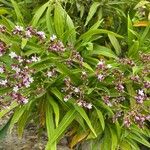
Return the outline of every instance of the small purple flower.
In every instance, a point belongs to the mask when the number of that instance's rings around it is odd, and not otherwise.
[[[131,120],[127,117],[125,118],[124,119],[123,123],[125,127],[129,128],[131,125]]]
[[[138,90],[137,95],[135,97],[137,103],[142,104],[144,100],[146,100],[147,97],[143,90]]]
[[[97,68],[99,69],[103,69],[107,66],[105,66],[105,61],[104,60],[100,60],[97,65]]]
[[[38,31],[37,33],[37,37],[38,35],[40,39],[43,40],[46,38],[45,33],[42,31]]]
[[[103,81],[105,77],[103,76],[105,75],[100,74],[98,75],[97,76],[97,77],[99,81]]]
[[[5,71],[5,67],[4,66],[0,66],[0,74],[4,73]]]
[[[144,88],[149,89],[150,87],[150,81],[144,81]]]
[[[103,99],[104,103],[110,107],[112,107],[112,103],[110,101],[110,96],[106,96],[108,95],[104,96],[103,95]]]
[[[48,48],[49,51],[58,52],[64,52],[65,50],[65,48],[62,42],[58,40],[58,41],[50,43],[49,47]]]
[[[116,89],[120,92],[124,92],[124,85],[123,87],[122,83],[118,83],[116,86]]]
[[[140,77],[137,75],[135,76],[131,76],[131,78],[129,78],[135,82],[139,82],[140,81]]]

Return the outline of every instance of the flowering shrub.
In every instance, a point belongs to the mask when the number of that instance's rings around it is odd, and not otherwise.
[[[43,12],[40,7],[35,14],[32,21],[32,26],[23,26],[14,24],[10,21],[3,19],[3,23],[0,26],[0,100],[2,104],[7,103],[8,107],[3,106],[0,113],[0,118],[10,111],[14,112],[13,113],[9,126],[11,132],[14,125],[17,124],[19,136],[21,136],[25,127],[31,120],[41,128],[47,131],[48,137],[48,142],[46,146],[47,150],[55,150],[58,141],[65,133],[70,139],[69,146],[72,148],[87,140],[90,144],[92,149],[96,148],[112,150],[119,149],[131,149],[135,150],[139,149],[138,142],[150,148],[147,138],[149,135],[149,122],[150,118],[149,109],[150,81],[149,77],[150,73],[150,57],[149,48],[145,49],[145,45],[141,42],[144,38],[146,43],[149,39],[145,38],[149,30],[145,29],[140,40],[140,35],[133,38],[133,32],[137,34],[135,30],[131,32],[130,17],[128,17],[128,41],[121,45],[117,39],[123,39],[123,37],[111,31],[103,29],[98,29],[99,26],[95,25],[76,39],[76,32],[72,21],[67,13],[62,7],[60,3],[48,2],[42,6]],[[46,22],[48,30],[41,31],[37,25],[38,21],[42,24],[40,18],[47,7]],[[109,44],[102,46],[97,41],[99,33],[103,35],[104,41]],[[49,9],[51,5],[54,7],[54,14],[50,22],[48,14],[53,10]],[[128,46],[125,53],[121,50]],[[19,7],[14,0],[15,6]],[[106,38],[103,34],[109,35]],[[67,22],[63,22],[66,17]],[[55,26],[51,26],[53,21]],[[87,26],[89,21],[85,22]]]

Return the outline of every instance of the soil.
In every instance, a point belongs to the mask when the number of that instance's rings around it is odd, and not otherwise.
[[[0,141],[0,150],[44,150],[45,146],[47,142],[47,138],[46,133],[41,135],[40,138],[38,135],[36,131],[37,131],[35,126],[31,125],[29,125],[24,131],[23,137],[20,139],[17,135],[16,129],[13,130],[11,134],[7,134],[5,138],[1,140]],[[70,150],[67,146],[67,141],[64,137],[64,140],[63,138],[57,147],[57,150]],[[6,123],[6,118],[0,122],[0,127],[4,124]]]

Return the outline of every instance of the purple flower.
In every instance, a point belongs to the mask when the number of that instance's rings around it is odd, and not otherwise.
[[[120,92],[124,92],[124,85],[123,87],[122,83],[118,83],[116,86],[116,89]]]
[[[105,75],[100,74],[98,75],[97,76],[97,77],[99,81],[103,81],[105,77],[103,76]]]
[[[37,34],[41,40],[44,40],[46,37],[44,32],[42,31],[38,31]]]
[[[104,60],[100,60],[97,65],[97,68],[99,69],[103,69],[107,66],[105,66],[105,61]]]
[[[137,102],[137,103],[142,104],[143,102],[147,97],[143,90],[138,90],[137,95],[136,94],[135,98]]]

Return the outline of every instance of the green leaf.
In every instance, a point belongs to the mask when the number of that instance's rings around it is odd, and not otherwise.
[[[90,120],[83,108],[82,108],[78,106],[73,104],[73,105],[78,112],[84,119],[87,124],[94,135],[96,137],[97,137],[96,132],[94,130],[94,128],[93,128]]]
[[[21,116],[22,118],[22,116],[26,109],[26,106],[21,106],[23,107],[18,107],[15,111],[11,120],[10,125],[10,133],[11,133],[15,123],[17,123],[19,120]]]
[[[63,98],[61,92],[59,92],[59,90],[55,87],[56,88],[51,88],[51,90],[50,90],[59,100],[63,101]]]
[[[48,96],[48,100],[51,105],[53,108],[53,110],[55,114],[55,121],[56,127],[58,127],[59,119],[59,106],[58,105],[53,98],[49,95]]]
[[[95,108],[100,122],[101,126],[104,131],[105,128],[105,123],[103,115],[99,109]]]
[[[1,118],[10,111],[19,105],[16,101],[15,101],[11,103],[9,107],[4,109],[5,110],[1,110],[0,114],[0,118]]]
[[[98,7],[100,4],[100,2],[93,2],[93,3],[90,8],[88,15],[86,19],[85,25],[85,27],[88,23],[92,18],[96,12]]]
[[[130,144],[127,142],[123,142],[125,141],[121,142],[120,146],[121,150],[132,150]]]
[[[130,133],[129,135],[129,139],[130,138],[148,147],[149,148],[150,148],[150,144],[143,136],[138,133]]]
[[[129,57],[133,57],[133,58],[138,55],[139,45],[139,41],[134,41],[133,45],[129,48],[128,55]]]
[[[35,27],[39,21],[41,17],[45,11],[46,9],[49,5],[49,1],[43,5],[36,11],[34,16],[33,17],[32,21],[30,22],[32,22],[32,26],[34,26]]]
[[[12,117],[11,117],[3,127],[3,128],[0,129],[0,140],[3,140],[7,135],[7,134],[10,124]]]
[[[24,20],[23,22],[23,17],[20,10],[19,5],[13,0],[11,0],[11,2],[15,10],[15,12],[17,16],[18,21],[23,24]]]
[[[28,41],[28,39],[26,38],[22,38],[21,49],[25,49],[24,48],[26,45]]]
[[[60,38],[61,38],[64,32],[64,26],[65,22],[64,18],[65,16],[63,15],[65,15],[63,10],[60,4],[58,3],[55,4],[54,15],[54,24],[56,32]]]
[[[108,128],[105,128],[104,136],[101,142],[100,149],[103,150],[111,150],[111,136]]]
[[[89,71],[94,72],[94,71],[88,63],[84,62],[82,63],[83,67],[84,67],[89,70]]]
[[[51,14],[52,9],[53,11],[53,6],[49,6],[46,12],[46,22],[47,28],[50,34],[51,35],[55,33],[54,31],[54,27],[53,20]]]
[[[27,120],[28,119],[31,112],[31,111],[26,110],[22,115],[19,120],[17,126],[18,136],[21,137],[22,137],[23,133]]]
[[[128,42],[129,48],[132,44],[134,39],[134,35],[131,31],[133,30],[134,32],[132,22],[129,15],[128,16],[128,25],[127,29],[128,33]]]
[[[105,56],[109,58],[112,58],[117,59],[118,57],[114,54],[112,50],[108,48],[103,46],[95,45],[93,49],[94,49],[92,53],[93,55],[97,54],[95,55],[100,55]]]
[[[122,36],[111,31],[103,29],[92,29],[88,31],[81,35],[78,41],[83,40],[85,41],[88,37],[88,40],[91,36],[99,34],[106,34],[115,35],[113,36],[120,38],[124,38]]]
[[[120,55],[121,53],[121,47],[117,39],[114,35],[108,34],[108,36],[115,50],[117,55]]]
[[[63,133],[73,120],[75,119],[76,115],[76,111],[74,110],[69,110],[65,115],[61,121],[58,127],[55,129],[52,137],[50,143],[52,143],[56,141],[57,141],[57,140]]]
[[[50,143],[51,140],[53,136],[54,132],[55,124],[54,126],[53,113],[52,109],[49,104],[50,103],[47,103],[46,108],[46,125],[48,137],[48,141],[45,149],[48,150],[56,150],[57,149],[56,146],[56,142]]]
[[[137,5],[133,8],[136,9],[143,6],[147,4],[150,4],[150,2],[145,0],[141,0],[138,4],[137,2]]]
[[[116,150],[118,145],[118,139],[116,134],[114,130],[115,129],[112,129],[109,125],[109,129],[111,134],[111,150]]]

